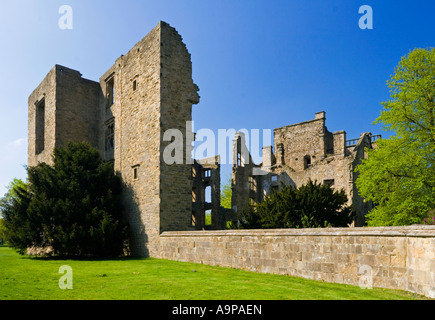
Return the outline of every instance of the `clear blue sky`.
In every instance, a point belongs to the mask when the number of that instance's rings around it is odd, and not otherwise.
[[[381,110],[380,102],[390,98],[386,82],[401,58],[414,48],[435,46],[435,1],[349,0],[266,1],[244,0],[156,0],[150,1],[128,0],[123,1],[93,0],[1,0],[0,5],[0,59],[2,66],[0,76],[0,196],[6,191],[5,186],[15,177],[25,179],[26,172],[23,166],[27,163],[27,97],[56,63],[81,71],[85,78],[96,80],[113,64],[116,58],[125,53],[162,19],[178,30],[192,55],[194,81],[200,88],[201,103],[194,107],[193,116],[195,128],[226,129],[270,129],[311,119],[317,111],[327,111],[327,126],[330,131],[346,130],[348,139],[358,138],[361,132],[383,133],[380,127],[371,125]],[[359,7],[366,4],[373,8],[374,30],[362,30],[358,27]],[[73,10],[73,30],[59,30],[59,7],[64,4],[70,5]],[[223,172],[223,179],[228,178],[230,172],[227,167]]]

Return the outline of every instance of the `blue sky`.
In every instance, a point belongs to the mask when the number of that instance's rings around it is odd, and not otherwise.
[[[0,4],[0,60],[2,64],[0,79],[0,196],[6,191],[5,186],[15,177],[25,179],[26,173],[24,166],[27,161],[27,97],[56,63],[81,71],[85,78],[96,80],[113,64],[116,58],[125,53],[162,19],[178,30],[192,55],[193,79],[200,88],[201,102],[192,109],[195,128],[226,129],[270,129],[312,119],[315,112],[326,111],[327,126],[330,131],[346,130],[348,139],[358,138],[361,132],[388,135],[372,123],[380,113],[380,102],[390,98],[386,82],[401,58],[414,48],[434,46],[435,32],[434,18],[435,2],[424,0],[405,1],[379,0],[309,0],[305,1],[205,0],[113,1],[91,0],[2,0]],[[73,30],[62,30],[58,27],[59,7],[66,4],[73,8]],[[361,5],[370,5],[373,9],[373,30],[361,30],[357,24],[362,15],[357,11]],[[229,177],[230,172],[227,167],[222,171],[223,179]]]

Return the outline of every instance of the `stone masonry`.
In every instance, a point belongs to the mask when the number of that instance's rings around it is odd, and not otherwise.
[[[263,201],[265,195],[269,194],[274,189],[279,189],[281,183],[298,187],[306,183],[310,179],[317,182],[330,185],[335,189],[339,190],[343,189],[348,197],[348,204],[353,206],[356,213],[355,226],[364,226],[364,215],[372,208],[371,203],[367,203],[359,196],[355,183],[357,176],[354,169],[366,156],[366,148],[375,148],[375,141],[381,136],[374,136],[370,133],[362,133],[359,139],[346,140],[346,131],[329,132],[325,124],[326,120],[325,112],[320,112],[315,114],[315,119],[300,123],[274,129],[274,146],[264,146],[262,154],[262,164],[254,164],[245,143],[243,134],[237,132],[233,145],[232,205],[234,210],[240,213],[248,207],[249,203],[255,203]]]
[[[192,129],[185,126],[191,119],[192,105],[199,103],[198,87],[193,82],[190,54],[177,31],[164,22],[159,22],[157,26],[124,55],[120,56],[115,62],[100,78],[99,82],[83,79],[78,71],[56,65],[29,97],[29,134],[28,165],[33,166],[40,162],[51,163],[52,149],[70,142],[84,141],[99,149],[104,159],[113,162],[115,171],[122,179],[125,188],[123,199],[126,215],[132,229],[132,254],[147,256],[157,244],[159,233],[169,230],[188,230],[203,227],[192,225],[192,186],[192,159],[183,158],[183,164],[169,165],[163,161],[163,151],[170,142],[162,139],[163,133],[170,129],[177,129],[193,137]],[[193,141],[186,141],[182,148],[189,148]]]
[[[94,147],[98,147],[97,133],[99,125],[98,108],[100,87],[98,83],[81,78],[80,72],[56,65],[50,71],[42,82],[29,97],[28,120],[29,133],[28,140],[28,166],[34,166],[39,162],[52,163],[52,152],[55,147],[63,145],[69,141],[87,141]]]
[[[323,281],[360,286],[362,290],[377,287],[405,290],[435,298],[435,226],[409,226],[405,227],[337,228],[303,229],[243,230],[208,231],[174,231],[161,233],[160,246],[156,257],[160,258],[234,268],[258,272],[288,275]]]
[[[220,172],[219,157],[204,159],[190,159],[190,153],[194,137],[191,126],[192,105],[199,103],[198,87],[193,81],[190,55],[178,32],[162,20],[125,55],[120,56],[98,81],[85,80],[79,72],[56,64],[28,99],[28,166],[32,167],[41,162],[52,163],[53,149],[70,141],[76,142],[83,141],[98,149],[105,160],[113,162],[115,173],[121,177],[124,186],[123,203],[132,232],[130,246],[132,255],[145,256],[218,265],[257,271],[292,275],[326,281],[361,285],[362,271],[369,272],[373,286],[402,289],[435,297],[435,226],[419,226],[388,228],[340,228],[285,230],[236,230],[216,231],[225,228],[226,219],[234,220],[237,216],[230,210],[225,212],[220,206]],[[325,127],[325,112],[319,112],[312,120],[274,130],[274,146],[263,147],[263,162],[258,165],[253,163],[245,144],[243,134],[237,134],[233,144],[233,207],[239,212],[251,201],[259,201],[281,182],[300,185],[310,178],[345,190],[350,202],[360,211],[355,225],[361,225],[368,207],[357,194],[353,169],[365,156],[365,147],[374,148],[376,137],[367,132],[356,140],[346,140],[345,131],[331,133]],[[164,138],[171,128],[183,133],[183,160],[177,164],[164,162],[165,152],[176,137]],[[206,214],[211,212],[211,220],[206,224]]]

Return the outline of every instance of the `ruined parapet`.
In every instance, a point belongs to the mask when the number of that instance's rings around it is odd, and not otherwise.
[[[192,105],[199,103],[198,86],[193,82],[191,56],[182,40],[181,36],[175,29],[164,22],[160,22],[160,41],[159,45],[160,59],[157,69],[160,73],[160,122],[160,196],[160,232],[167,230],[183,230],[191,224],[192,189],[190,153],[185,151],[190,147],[186,135],[192,135],[191,130],[187,125],[192,122]],[[169,130],[175,129],[183,134],[183,158],[182,163],[167,164],[163,156],[164,150],[171,142],[162,140],[163,134]]]
[[[327,145],[331,145],[331,143],[326,144],[326,138],[332,139],[332,135],[327,130],[325,124],[325,113],[323,111],[315,114],[315,119],[303,122],[274,129],[274,142],[276,153],[276,161],[277,165],[285,165],[296,171],[304,170],[316,161],[325,158],[328,149]]]
[[[335,155],[340,155],[345,156],[346,154],[346,132],[344,131],[338,131],[333,133],[333,150]]]
[[[98,147],[98,139],[95,133],[98,129],[99,118],[98,113],[100,88],[98,83],[90,80],[84,79],[79,72],[56,64],[28,98],[28,166],[32,167],[41,162],[52,164],[52,155],[55,147],[64,146],[70,141],[77,142],[87,142],[94,147]]]
[[[236,217],[240,217],[243,212],[247,210],[251,199],[256,199],[257,197],[256,193],[252,191],[252,186],[256,178],[253,170],[261,167],[255,164],[254,163],[247,147],[244,133],[240,132],[237,132],[233,141],[233,152],[232,175],[232,198],[231,202],[233,211],[236,213]]]
[[[264,146],[262,149],[262,167],[266,170],[270,169],[270,168],[276,161],[273,152],[272,146]]]
[[[367,159],[367,149],[373,149],[372,136],[371,132],[361,134],[359,139],[348,140],[348,149],[351,154],[351,162],[350,166],[351,170],[352,184],[351,203],[353,208],[356,213],[355,226],[364,226],[365,216],[374,206],[372,202],[364,200],[359,193],[356,185],[356,181],[358,177],[358,172],[355,171],[355,169],[360,163],[361,165],[362,160]],[[375,140],[379,137],[381,136],[376,136]]]

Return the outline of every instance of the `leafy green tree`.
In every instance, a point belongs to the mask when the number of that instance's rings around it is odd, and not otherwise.
[[[4,203],[10,200],[15,197],[17,197],[21,189],[25,189],[27,188],[27,184],[23,181],[20,179],[14,178],[7,187],[7,191],[5,195],[0,199],[0,203]]]
[[[375,122],[383,125],[383,129],[392,131],[395,135],[377,142],[377,148],[373,150],[368,150],[368,158],[361,163],[356,169],[359,174],[356,182],[359,192],[365,199],[373,201],[375,207],[366,217],[369,226],[382,226],[407,225],[422,222],[435,207],[435,128],[434,124],[435,112],[435,48],[429,49],[415,49],[402,59],[396,68],[395,73],[387,83],[390,89],[391,100],[382,103],[383,109],[380,116]]]
[[[5,205],[13,199],[18,197],[19,191],[21,189],[25,190],[27,188],[27,184],[23,181],[20,179],[18,179],[14,178],[7,187],[7,191],[1,199],[0,197],[0,209]],[[3,221],[1,213],[2,211],[0,210],[0,243],[5,237],[5,228],[3,224]]]
[[[0,200],[0,212],[3,217],[10,218],[9,213],[12,208],[18,213],[15,217],[15,227],[11,226],[9,219],[2,219],[1,224],[0,237],[3,241],[8,240],[13,243],[19,244],[27,238],[29,234],[34,231],[30,229],[27,223],[19,218],[25,215],[25,211],[28,204],[28,199],[26,198],[27,192],[27,184],[20,179],[13,179],[11,183],[7,187],[7,192]],[[25,251],[20,250],[20,254]]]
[[[222,207],[227,209],[231,209],[232,188],[232,180],[230,177],[221,190],[220,198],[221,200],[221,205]]]
[[[4,243],[5,235],[5,228],[3,223],[3,219],[1,217],[0,219],[0,245]]]
[[[110,256],[122,254],[124,243],[128,236],[127,227],[122,218],[122,210],[120,206],[121,188],[121,181],[114,173],[113,164],[101,160],[99,152],[85,143],[70,143],[64,148],[55,148],[53,157],[54,165],[50,166],[44,163],[39,163],[36,167],[28,168],[28,189],[19,189],[16,195],[9,201],[2,204],[2,208],[8,244],[16,248],[22,255],[28,247],[52,247],[55,255],[64,256]]]
[[[309,180],[306,184],[298,188],[287,185],[281,185],[281,191],[274,191],[265,197],[264,201],[253,206],[246,212],[244,212],[241,222],[243,228],[314,228],[331,226],[336,227],[344,227],[351,223],[353,218],[353,213],[350,208],[346,204],[348,200],[346,195],[343,190],[337,192],[328,185],[323,185]]]

